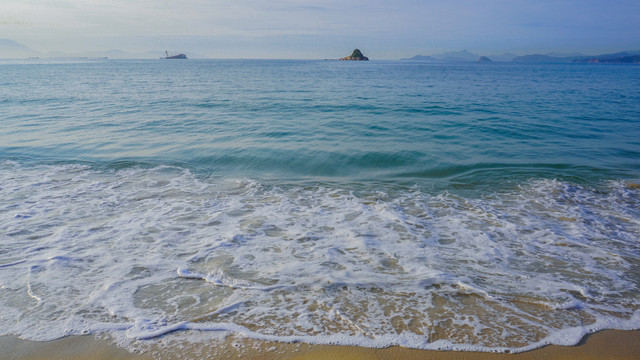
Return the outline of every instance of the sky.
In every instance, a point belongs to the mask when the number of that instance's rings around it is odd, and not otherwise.
[[[393,59],[465,49],[483,55],[508,53],[523,54],[555,52],[597,54],[627,50],[640,50],[640,0],[634,0],[509,0],[484,1],[470,0],[433,1],[429,0],[271,0],[267,1],[249,0],[0,0],[0,38],[10,39],[42,52],[77,52],[116,49],[132,52],[167,50],[175,52],[195,52],[211,58],[283,58],[316,59],[346,57],[356,46],[372,59]]]

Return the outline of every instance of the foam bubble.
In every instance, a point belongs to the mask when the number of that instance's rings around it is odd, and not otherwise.
[[[181,331],[242,334],[256,339],[356,345],[378,347],[393,345],[421,348],[520,352],[550,343],[575,345],[585,333],[608,328],[631,329],[640,327],[639,273],[640,196],[637,189],[617,180],[594,188],[552,180],[532,180],[519,186],[465,197],[448,192],[432,193],[416,188],[381,187],[373,191],[326,186],[265,185],[250,179],[200,179],[184,169],[169,167],[98,170],[82,165],[23,166],[5,161],[0,166],[0,315],[1,332],[35,340],[48,340],[72,334],[106,333],[122,343],[157,340],[161,335]]]

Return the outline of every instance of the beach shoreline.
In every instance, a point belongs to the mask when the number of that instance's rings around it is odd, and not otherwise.
[[[253,360],[268,359],[314,360],[319,359],[382,359],[386,360],[407,359],[428,359],[439,360],[460,359],[497,360],[566,359],[640,359],[640,331],[606,330],[585,336],[576,346],[565,346],[551,345],[525,352],[513,354],[481,352],[440,351],[410,349],[397,346],[379,349],[350,346],[320,345],[297,343],[279,343],[238,338],[231,336],[220,342],[184,344],[171,349],[147,349],[136,353],[132,353],[105,340],[101,340],[91,336],[72,336],[56,340],[44,342],[25,341],[11,336],[0,336],[0,347],[3,359],[19,360],[52,359],[90,359],[94,360],[111,359],[133,360],[152,359],[249,359]]]
[[[360,67],[301,60],[239,60],[180,62],[122,60],[110,62],[75,61],[4,65],[0,134],[0,333],[39,341],[89,334],[98,338],[70,338],[52,343],[6,343],[2,356],[80,358],[105,352],[104,358],[130,357],[129,351],[164,358],[287,358],[326,351],[368,357],[408,357],[415,353],[387,346],[440,350],[520,353],[548,344],[576,345],[585,334],[607,329],[640,329],[640,156],[640,101],[635,97],[640,71],[628,67],[514,63],[479,68],[475,63],[372,62]],[[359,346],[355,347],[316,346],[305,343]],[[422,357],[440,353],[417,351]]]

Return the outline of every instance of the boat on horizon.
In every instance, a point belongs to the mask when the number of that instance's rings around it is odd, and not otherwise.
[[[165,51],[165,56],[160,58],[163,59],[187,59],[187,57],[185,54],[169,55],[168,51]]]

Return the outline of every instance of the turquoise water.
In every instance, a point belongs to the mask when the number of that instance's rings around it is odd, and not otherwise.
[[[640,170],[639,133],[640,94],[638,87],[640,69],[632,66],[426,64],[411,62],[371,62],[367,64],[317,61],[190,61],[186,62],[120,61],[43,64],[2,64],[2,157],[34,160],[75,161],[107,166],[118,163],[178,164],[212,176],[244,176],[277,181],[425,184],[446,188],[456,184],[473,185],[539,177],[597,181],[603,179],[636,178]]]
[[[586,333],[607,328],[640,329],[640,67],[631,65],[430,63],[382,61],[359,62],[260,60],[120,61],[108,60],[0,61],[0,332],[40,341],[73,334],[108,334],[125,347],[163,341],[177,330],[207,335],[234,333],[269,340],[494,351],[522,351],[549,343],[574,344]]]

